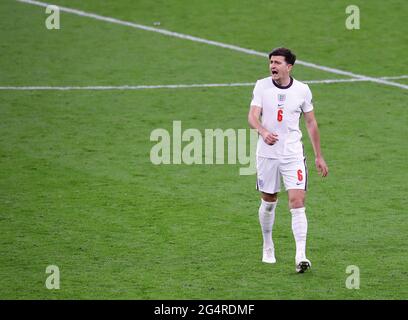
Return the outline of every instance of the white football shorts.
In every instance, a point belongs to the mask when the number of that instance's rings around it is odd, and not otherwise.
[[[262,192],[272,194],[280,192],[281,178],[283,179],[285,190],[292,189],[300,189],[307,190],[307,185],[308,175],[306,163],[306,159],[290,160],[273,159],[257,156],[257,180],[256,189]]]

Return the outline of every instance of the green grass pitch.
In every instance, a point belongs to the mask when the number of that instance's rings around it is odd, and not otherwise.
[[[329,178],[321,179],[315,170],[312,149],[304,129],[304,138],[310,174],[306,208],[309,222],[308,255],[314,265],[312,271],[299,276],[294,271],[294,246],[286,195],[281,192],[274,230],[277,265],[261,264],[261,235],[258,219],[259,196],[255,189],[255,176],[239,176],[240,165],[153,165],[150,161],[150,133],[157,128],[171,129],[173,120],[181,120],[183,128],[212,129],[247,128],[247,114],[253,87],[234,87],[91,91],[0,91],[0,299],[408,299],[407,215],[407,93],[406,89],[370,82],[311,84],[321,135],[323,152],[330,169]],[[46,16],[44,8],[9,0],[1,0],[0,5],[0,86],[100,86],[254,82],[268,75],[267,60],[260,57],[61,12],[61,30],[47,30],[44,23]],[[360,30],[346,30],[345,25],[347,1],[240,1],[55,0],[55,4],[150,26],[160,21],[160,28],[265,52],[280,45],[292,48],[301,60],[373,77],[408,75],[405,3],[401,1],[353,1],[360,9]],[[300,80],[348,78],[296,64],[293,75]],[[57,265],[60,270],[60,290],[50,290],[45,287],[47,265]],[[346,289],[348,265],[357,265],[360,271],[360,290]],[[407,79],[391,80],[408,85]]]

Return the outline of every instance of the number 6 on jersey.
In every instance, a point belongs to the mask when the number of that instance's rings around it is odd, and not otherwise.
[[[278,122],[281,122],[283,119],[283,109],[279,109],[277,113],[277,118]]]

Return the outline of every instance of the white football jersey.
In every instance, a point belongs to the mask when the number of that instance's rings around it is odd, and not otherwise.
[[[267,145],[260,134],[257,146],[257,156],[269,158],[282,159],[303,158],[303,146],[301,141],[302,135],[299,126],[300,117],[302,113],[313,111],[312,98],[312,94],[307,84],[305,84],[292,78],[289,84],[285,87],[280,86],[272,80],[272,76],[257,81],[253,93],[253,98],[251,102],[251,106],[257,106],[262,108],[262,118],[261,122],[263,127],[267,129],[269,132],[277,134],[279,140],[273,145]]]

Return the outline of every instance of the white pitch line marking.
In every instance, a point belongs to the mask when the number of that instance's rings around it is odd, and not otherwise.
[[[267,54],[253,50],[244,48],[237,46],[209,40],[184,34],[138,24],[113,18],[99,15],[65,7],[58,6],[61,11],[81,16],[116,24],[158,33],[169,36],[206,44],[241,52],[252,55],[267,57]],[[370,77],[346,71],[299,60],[297,60],[297,64],[321,70],[331,73],[343,75],[358,79],[362,79],[373,82],[398,87],[404,89],[408,89],[408,85],[406,85],[381,79]],[[52,4],[31,0],[16,0],[16,1],[29,4],[45,7]]]
[[[81,90],[132,90],[155,89],[169,89],[192,88],[219,87],[234,87],[253,86],[256,84],[252,82],[247,82],[245,83],[229,83],[199,84],[185,84],[163,85],[142,85],[104,86],[0,86],[0,90],[14,90],[25,91],[48,90],[60,91]],[[302,82],[309,84],[327,84],[334,83],[357,82],[371,81],[366,79],[325,79],[323,80],[307,80]],[[404,79],[408,78],[407,74],[402,76],[386,77],[382,77],[378,79]]]
[[[165,85],[145,85],[131,86],[127,85],[121,86],[23,86],[19,87],[17,86],[10,86],[0,87],[0,90],[62,90],[60,91],[69,90],[132,90],[155,89],[161,89],[166,88],[170,89],[187,88],[215,87],[228,87],[247,86],[251,86],[255,83],[228,83],[226,84],[187,84]]]

